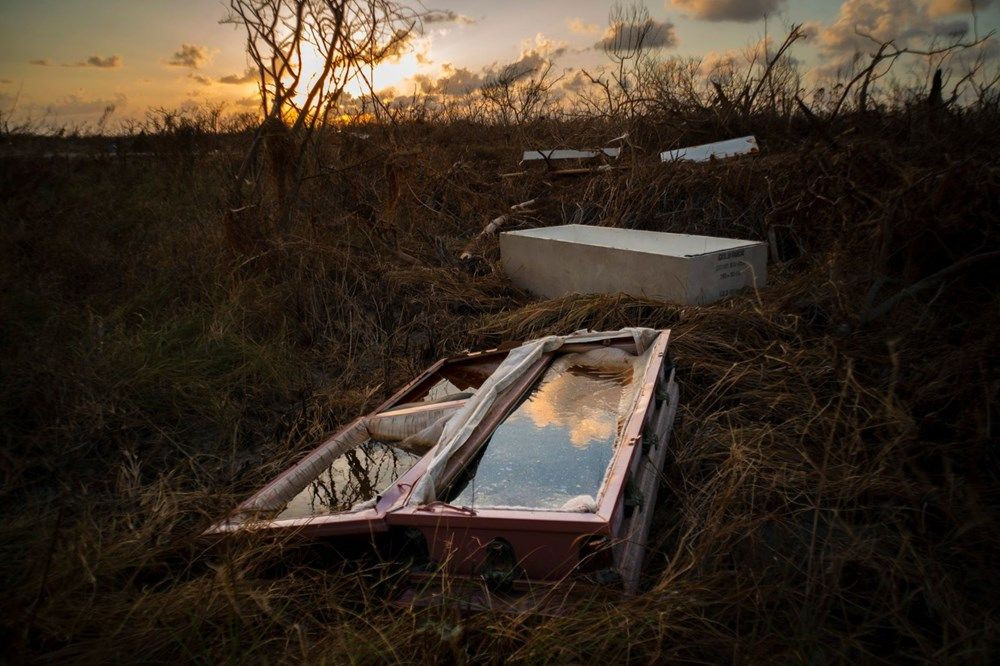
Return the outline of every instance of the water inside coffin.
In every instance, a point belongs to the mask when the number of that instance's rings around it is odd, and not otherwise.
[[[294,497],[276,519],[302,518],[348,510],[357,503],[369,500],[412,467],[421,456],[375,440],[371,440],[337,457],[328,468]]]
[[[521,507],[558,510],[573,498],[584,495],[596,498],[613,454],[623,415],[623,404],[627,403],[633,376],[630,366],[604,369],[577,366],[566,369],[551,368],[522,402],[497,428],[481,453],[454,485],[448,501],[457,506],[484,507]]]

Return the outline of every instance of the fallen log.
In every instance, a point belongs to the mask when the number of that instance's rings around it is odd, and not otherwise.
[[[472,239],[465,247],[460,255],[460,259],[464,261],[469,259],[473,256],[472,251],[481,238],[495,234],[502,227],[511,221],[514,216],[519,213],[533,212],[532,207],[539,202],[540,196],[510,207],[510,212],[499,216],[490,221],[479,234]]]
[[[602,165],[597,167],[582,167],[557,170],[550,171],[544,174],[546,178],[555,178],[577,176],[608,172],[616,170],[623,170],[630,167],[618,165]],[[528,171],[519,171],[500,174],[499,177],[505,179],[531,175],[538,175]]]

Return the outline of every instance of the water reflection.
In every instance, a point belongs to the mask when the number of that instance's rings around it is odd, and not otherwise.
[[[338,512],[350,509],[354,504],[372,499],[379,491],[383,490],[394,480],[406,472],[419,460],[420,456],[378,441],[371,440],[341,455],[319,476],[294,497],[277,517],[278,519],[299,518]]]
[[[559,509],[569,500],[582,494],[596,498],[613,453],[626,391],[632,381],[631,363],[603,369],[574,366],[552,367],[527,397],[497,429],[483,451],[453,488],[449,501],[454,504],[468,506],[512,506],[551,509]]]

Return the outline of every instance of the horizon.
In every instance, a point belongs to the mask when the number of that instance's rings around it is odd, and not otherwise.
[[[159,107],[180,109],[222,104],[230,112],[254,110],[260,105],[254,73],[248,65],[241,29],[221,22],[226,10],[225,3],[196,1],[135,3],[107,0],[68,8],[52,1],[13,0],[0,9],[0,20],[8,32],[0,49],[0,110],[5,116],[38,119],[71,125],[93,123],[111,108],[114,120],[141,119],[147,110]],[[739,54],[767,38],[773,45],[795,24],[801,24],[810,38],[794,46],[793,55],[812,83],[844,66],[871,45],[858,31],[914,49],[963,33],[968,40],[986,35],[1000,26],[1000,3],[988,0],[845,0],[841,2],[770,0],[648,0],[643,3],[654,25],[650,51],[660,57],[698,58],[704,67]],[[599,44],[611,34],[608,15],[613,2],[555,0],[547,3],[469,0],[462,2],[402,3],[422,15],[423,24],[407,41],[401,55],[377,66],[372,87],[381,98],[417,94],[433,98],[465,95],[475,90],[497,67],[513,62],[552,63],[554,77],[562,77],[556,93],[568,93],[581,70],[597,73],[608,61]],[[989,66],[996,68],[1000,54],[995,36],[980,47]],[[357,97],[367,92],[356,85],[346,91]]]

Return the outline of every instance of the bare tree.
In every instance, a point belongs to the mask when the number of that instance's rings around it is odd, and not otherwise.
[[[562,77],[553,78],[550,74],[553,66],[551,61],[546,61],[538,67],[522,63],[514,63],[506,66],[487,78],[480,91],[485,104],[485,111],[488,116],[506,127],[521,125],[541,116],[551,104],[548,92]]]
[[[370,90],[374,68],[381,62],[400,54],[419,19],[415,12],[392,0],[229,0],[229,15],[223,20],[244,29],[248,59],[256,70],[262,121],[251,146],[236,175],[230,197],[229,215],[255,207],[260,217],[259,201],[247,204],[246,185],[259,196],[260,184],[257,168],[262,147],[266,149],[277,195],[277,222],[287,223],[298,195],[317,132],[328,125],[347,86],[353,82]]]
[[[603,115],[614,117],[633,117],[641,113],[650,99],[648,90],[657,61],[651,53],[656,48],[665,44],[667,36],[658,33],[666,28],[653,21],[646,6],[635,2],[627,4],[616,2],[609,13],[609,27],[605,37],[599,44],[611,62],[611,68],[604,74],[595,76],[583,69],[597,96],[592,94],[582,101],[593,111],[603,110]]]
[[[887,75],[897,61],[904,55],[924,57],[928,65],[927,78],[932,80],[932,108],[936,109],[945,106],[941,100],[942,78],[941,72],[944,62],[954,54],[966,51],[982,45],[993,36],[992,32],[983,37],[968,41],[963,40],[964,35],[956,34],[945,44],[932,43],[928,48],[924,49],[897,46],[894,40],[882,41],[871,35],[860,31],[855,31],[861,36],[869,40],[876,48],[875,52],[870,54],[868,64],[862,68],[844,85],[831,113],[831,119],[836,118],[844,107],[852,90],[857,86],[856,101],[856,110],[861,113],[867,112],[870,97],[876,82]],[[956,99],[959,88],[964,79],[956,87]]]

